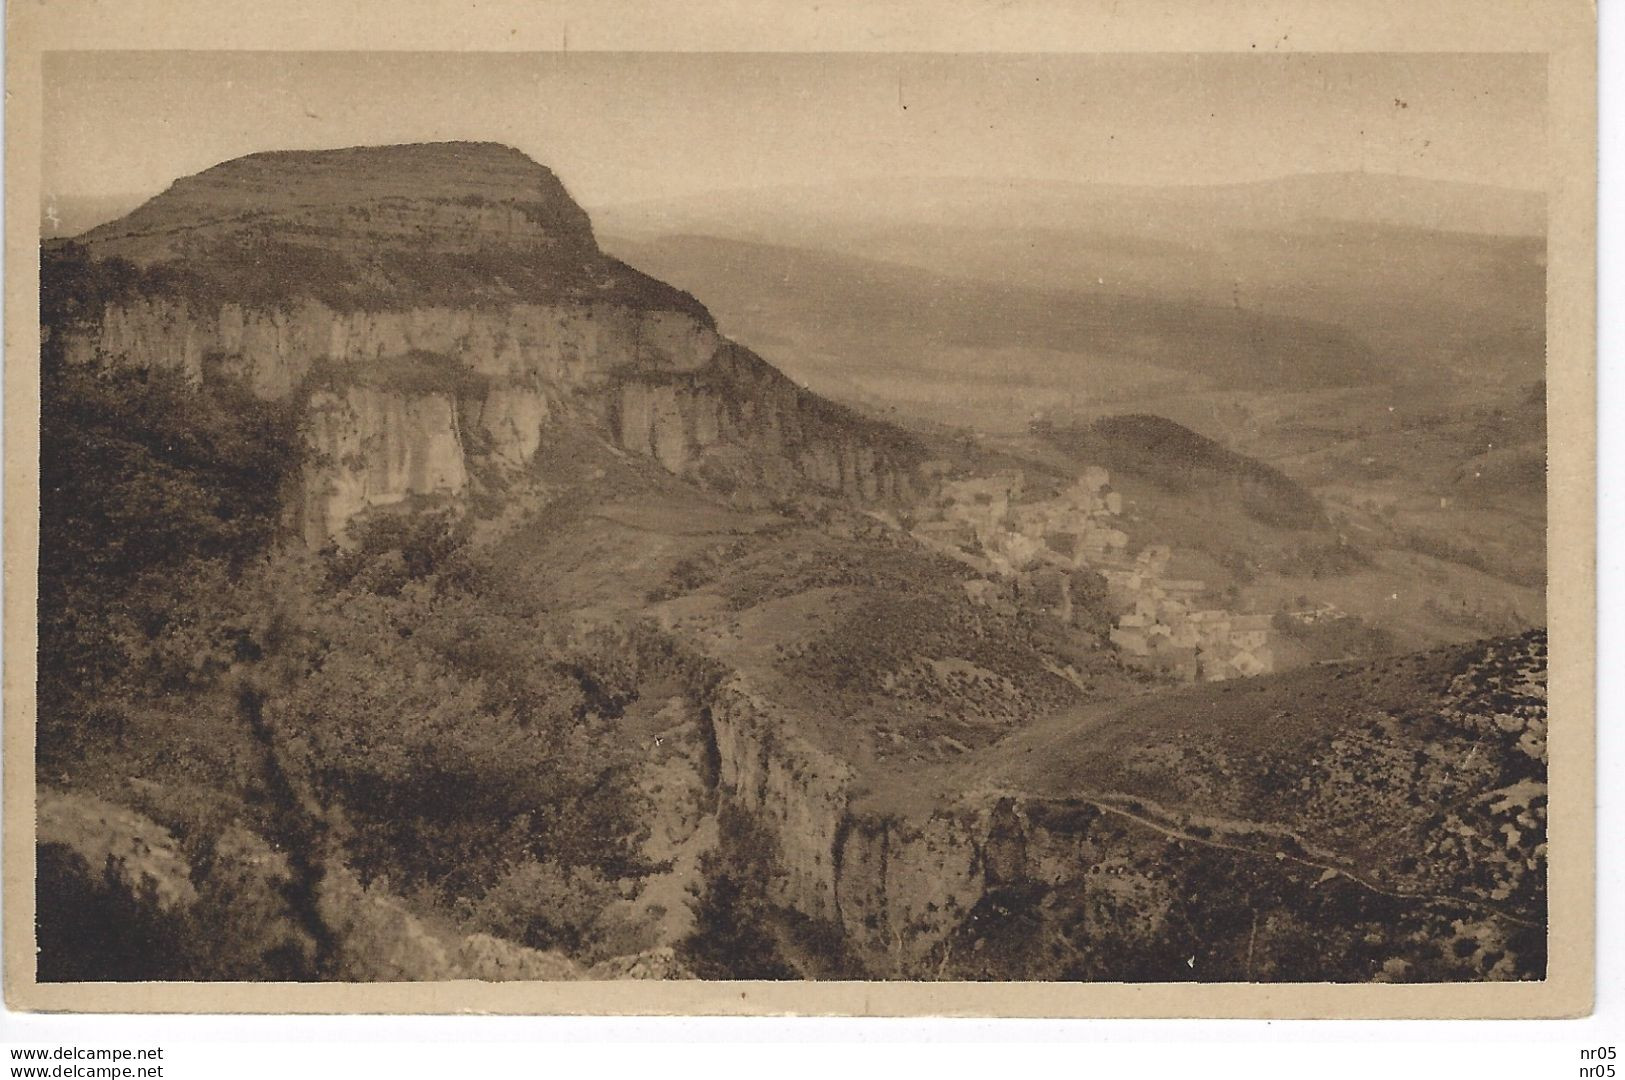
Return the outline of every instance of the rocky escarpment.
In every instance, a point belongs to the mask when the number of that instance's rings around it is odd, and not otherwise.
[[[1508,763],[1501,773],[1463,780],[1447,814],[1416,813],[1418,835],[1371,862],[1275,822],[1197,817],[1122,793],[1037,794],[980,783],[928,810],[892,811],[864,796],[864,782],[848,764],[798,736],[796,719],[737,680],[722,685],[710,705],[722,792],[774,831],[780,842],[773,898],[801,915],[831,926],[871,976],[886,978],[1168,979],[1349,981],[1538,978],[1544,970],[1544,784],[1531,731],[1544,732],[1544,682],[1528,674],[1544,640],[1535,635],[1486,644],[1431,708],[1449,724],[1489,732],[1479,750]],[[1309,791],[1374,784],[1344,795],[1371,805],[1398,780],[1349,772],[1337,749],[1350,736],[1338,736],[1324,758],[1306,764],[1300,783]],[[1424,873],[1405,856],[1428,839],[1463,856],[1448,874]]]
[[[615,370],[692,371],[707,364],[720,340],[707,319],[688,311],[639,308],[609,301],[543,304],[519,302],[501,307],[454,307],[431,302],[398,310],[347,309],[313,298],[292,299],[273,308],[256,308],[229,301],[201,312],[195,299],[138,294],[115,300],[66,335],[67,358],[83,362],[100,354],[151,367],[174,367],[199,380],[216,373],[238,377],[262,397],[280,399],[297,393],[313,370],[353,368],[353,376],[388,380],[391,368],[419,353],[445,357],[452,366],[488,383],[551,388],[560,393],[601,385]]]
[[[1047,802],[982,792],[918,818],[864,812],[858,808],[857,781],[852,767],[795,735],[794,719],[736,679],[717,691],[709,711],[720,764],[718,779],[722,793],[764,823],[778,838],[779,860],[773,883],[773,900],[806,917],[832,926],[873,978],[929,978],[962,973],[952,965],[955,940],[981,932],[979,914],[1006,889],[1047,882],[1051,889],[1072,886],[1085,891],[1122,892],[1120,870],[1102,878],[1095,868],[1127,857],[1091,828],[1099,814],[1054,814]],[[1148,924],[1147,937],[1162,928]]]
[[[976,909],[1001,887],[1047,875],[1054,884],[1071,874],[1086,882],[1088,868],[1101,862],[1102,853],[1075,816],[1070,830],[1045,831],[1032,822],[1050,820],[1036,804],[1007,797],[975,796],[917,819],[857,810],[856,775],[849,765],[795,735],[794,719],[736,678],[717,691],[709,710],[719,761],[718,779],[721,792],[769,828],[778,839],[779,861],[773,882],[773,900],[809,918],[832,926],[872,977],[927,978],[945,975],[954,937],[970,929]]]
[[[923,977],[928,961],[1002,874],[1016,873],[1000,843],[1009,823],[971,802],[962,810],[934,813],[921,823],[861,813],[854,808],[858,781],[853,767],[795,734],[795,718],[736,678],[717,690],[708,709],[718,757],[720,791],[770,829],[778,839],[779,861],[773,883],[773,900],[807,917],[834,926],[874,975],[884,977]]]
[[[439,144],[251,155],[182,180],[129,215],[45,252],[41,318],[49,346],[69,362],[109,362],[178,369],[194,380],[238,379],[263,398],[304,404],[310,459],[295,516],[310,543],[341,535],[357,514],[412,498],[461,496],[492,471],[523,469],[531,460],[551,419],[577,413],[620,447],[651,457],[675,473],[734,487],[746,482],[778,491],[797,484],[865,500],[896,497],[918,455],[900,434],[841,410],[796,387],[758,357],[721,339],[707,310],[690,296],[637,272],[598,250],[589,220],[550,171],[509,148],[487,144]]]
[[[850,766],[796,735],[793,718],[737,678],[720,687],[708,708],[718,760],[717,778],[721,791],[764,823],[779,839],[782,861],[775,884],[776,900],[810,917],[834,921],[839,917],[836,899],[839,854],[854,775]]]

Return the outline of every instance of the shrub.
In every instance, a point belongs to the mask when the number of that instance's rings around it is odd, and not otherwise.
[[[591,868],[562,866],[554,861],[525,858],[507,868],[470,908],[470,921],[487,932],[539,949],[559,948],[576,954],[596,944],[609,930],[603,914],[619,896],[613,883]]]
[[[599,869],[612,878],[641,873],[642,800],[635,788],[629,752],[594,727],[594,698],[571,667],[547,651],[538,625],[486,609],[466,594],[434,597],[432,584],[416,583],[394,597],[343,591],[313,607],[309,672],[271,702],[279,728],[287,732],[286,747],[324,804],[343,807],[351,860],[363,878],[382,874],[409,887],[429,885],[447,900],[478,895],[514,862],[530,858]]]
[[[1357,547],[1340,543],[1303,544],[1288,555],[1280,570],[1286,576],[1315,578],[1344,576],[1372,566],[1370,557]]]
[[[442,511],[375,515],[354,527],[354,545],[345,549],[332,544],[326,551],[327,587],[333,591],[353,586],[378,595],[395,596],[410,582],[420,581],[452,569],[452,560],[465,552],[472,533],[472,521],[465,515],[450,509]]]

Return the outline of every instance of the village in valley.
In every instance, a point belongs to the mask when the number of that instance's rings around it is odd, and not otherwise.
[[[1239,613],[1211,605],[1208,582],[1171,576],[1174,554],[1168,546],[1152,545],[1130,553],[1130,535],[1120,526],[1125,507],[1122,494],[1112,489],[1107,469],[1089,465],[1071,486],[1048,498],[1027,492],[1025,474],[1016,470],[941,481],[940,497],[920,510],[907,527],[920,543],[976,569],[985,576],[965,583],[972,600],[988,606],[1014,606],[1015,601],[1045,611],[1066,625],[1078,625],[1075,598],[1103,586],[1113,622],[1108,636],[1127,665],[1183,681],[1215,681],[1274,671],[1270,615]]]

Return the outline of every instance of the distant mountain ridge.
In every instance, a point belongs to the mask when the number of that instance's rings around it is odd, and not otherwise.
[[[1150,390],[1253,389],[1264,386],[1300,389],[1360,385],[1392,379],[1391,363],[1343,325],[1295,313],[1242,309],[1208,300],[1140,294],[1087,278],[1066,289],[985,275],[955,277],[917,266],[808,248],[789,248],[742,240],[682,235],[643,240],[610,235],[605,242],[617,255],[709,300],[725,332],[771,357],[796,379],[819,393],[884,414],[994,430],[1023,430],[1034,414],[1069,410],[1080,403],[1115,410]]]
[[[1405,382],[1437,395],[1472,380],[1517,385],[1539,379],[1544,362],[1545,286],[1544,195],[1477,185],[1343,174],[1217,187],[1137,188],[1041,183],[901,180],[763,190],[601,209],[595,215],[609,250],[706,297],[716,315],[746,342],[794,359],[798,374],[816,389],[949,424],[984,423],[1017,431],[1033,413],[1104,403],[1156,413],[1156,399],[1220,388],[1257,390]]]
[[[1425,179],[1388,174],[1342,172],[1298,175],[1258,181],[1170,186],[968,178],[905,177],[717,191],[697,196],[593,207],[596,222],[608,232],[712,232],[725,225],[724,235],[761,235],[780,243],[794,242],[798,226],[832,225],[870,227],[880,224],[1016,228],[1042,226],[1075,230],[1113,228],[1121,232],[1177,233],[1186,229],[1273,227],[1321,219],[1506,236],[1545,235],[1545,193],[1476,183]]]

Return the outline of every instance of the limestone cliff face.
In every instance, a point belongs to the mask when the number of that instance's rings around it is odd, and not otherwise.
[[[736,680],[718,690],[709,712],[718,751],[720,791],[765,824],[779,840],[773,897],[779,904],[834,928],[869,978],[1123,978],[1114,952],[1154,956],[1186,928],[1176,920],[1177,901],[1208,868],[1199,855],[1190,859],[1157,830],[1085,802],[994,791],[969,792],[956,802],[916,816],[864,811],[855,796],[853,770],[795,735],[795,721]],[[1217,961],[1239,965],[1242,945],[1232,934],[1214,945]],[[1314,873],[1301,873],[1285,887],[1315,888]]]
[[[366,509],[399,503],[411,496],[449,496],[459,494],[468,483],[464,441],[456,402],[449,395],[396,393],[352,385],[341,392],[319,391],[310,396],[306,425],[307,465],[303,475],[302,534],[313,547],[336,535],[349,520]]]
[[[63,338],[68,359],[82,362],[100,354],[151,367],[174,367],[199,380],[215,372],[239,376],[262,397],[280,399],[297,393],[312,370],[324,365],[353,366],[361,373],[415,353],[442,354],[478,376],[569,391],[601,385],[611,372],[625,368],[652,371],[694,371],[709,362],[720,340],[711,324],[685,312],[639,309],[607,303],[573,305],[520,303],[498,309],[462,308],[432,304],[400,310],[341,310],[315,299],[294,300],[284,307],[256,309],[229,302],[201,311],[193,300],[139,295],[107,305],[94,322],[72,330]]]
[[[778,490],[800,481],[818,490],[866,502],[913,498],[913,471],[919,455],[910,441],[898,433],[805,391],[749,351],[725,341],[705,367],[657,378],[637,377],[619,383],[611,398],[611,426],[621,447],[654,458],[672,473],[727,476],[727,483]],[[745,453],[728,454],[729,447]]]
[[[341,536],[357,514],[413,496],[457,498],[487,469],[524,469],[535,454],[550,420],[566,411],[602,425],[606,438],[679,474],[733,488],[746,483],[776,493],[799,484],[865,501],[903,497],[914,455],[900,434],[832,406],[797,387],[756,356],[721,339],[708,312],[693,298],[627,267],[598,250],[588,218],[550,171],[509,148],[486,144],[439,144],[251,155],[184,179],[128,216],[47,251],[46,284],[71,300],[49,304],[46,333],[70,363],[97,360],[181,369],[191,379],[238,378],[264,398],[305,403],[311,462],[294,517],[310,543]]]
[[[1031,906],[1020,935],[1071,933],[1084,948],[1106,942],[1155,942],[1168,936],[1169,888],[1178,876],[1157,833],[1129,827],[1089,806],[1006,793],[974,794],[921,820],[855,815],[842,850],[837,904],[844,936],[876,976],[892,978],[933,978],[984,975],[973,953],[999,937],[999,924],[1018,906]],[[989,972],[1004,977],[1055,978],[1073,957],[1010,957],[1007,942],[996,942],[1011,970]]]
[[[962,813],[938,812],[921,822],[855,817],[845,834],[838,891],[839,922],[846,936],[877,973],[900,975],[923,970],[932,952],[967,916],[985,893],[987,878],[982,858],[987,821],[985,813],[970,809]]]
[[[876,975],[904,975],[923,971],[928,959],[961,924],[991,885],[1023,872],[1022,857],[999,845],[1011,834],[1008,805],[978,807],[974,802],[961,812],[941,811],[918,823],[854,812],[852,767],[796,735],[795,719],[736,678],[716,691],[709,712],[719,759],[718,781],[722,794],[761,820],[779,840],[775,899],[804,915],[836,926]]]
[[[303,400],[309,461],[303,486],[305,500],[295,513],[307,541],[316,544],[338,535],[357,514],[416,495],[454,497],[464,492],[480,460],[511,470],[527,465],[540,445],[545,425],[564,403],[604,385],[616,371],[683,372],[705,365],[719,341],[713,327],[682,312],[640,310],[607,304],[576,306],[522,304],[503,309],[414,308],[402,311],[339,311],[311,299],[280,309],[257,310],[227,303],[212,313],[197,313],[187,301],[142,297],[105,307],[100,319],[65,337],[65,352],[71,363],[104,356],[143,366],[178,368],[197,381],[224,375],[241,379],[263,398]],[[438,363],[441,385],[420,377],[427,357]]]
[[[1075,851],[1060,851],[1048,832],[1031,844],[1026,816],[1010,798],[969,798],[961,807],[939,810],[920,820],[865,814],[853,809],[853,769],[795,734],[795,719],[735,678],[716,691],[709,712],[719,759],[718,781],[721,792],[766,825],[779,840],[775,900],[806,916],[835,926],[872,974],[883,977],[928,977],[934,974],[946,941],[961,929],[992,888],[1038,874],[1079,874],[1088,864],[1078,864]]]
[[[838,847],[846,820],[852,771],[849,766],[795,735],[793,725],[769,702],[754,692],[743,680],[735,679],[720,688],[709,707],[718,759],[718,783],[724,794],[761,819],[779,839],[781,875],[776,883],[779,901],[811,917],[833,920],[837,917],[836,895]]]

